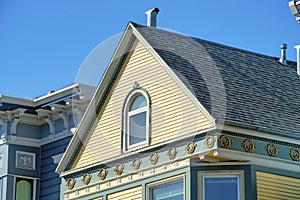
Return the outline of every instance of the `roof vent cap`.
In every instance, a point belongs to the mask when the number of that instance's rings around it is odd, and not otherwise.
[[[154,27],[156,27],[157,23],[157,15],[159,11],[159,10],[156,6],[156,8],[151,9],[145,12],[147,15],[147,26]]]
[[[286,65],[287,63],[286,54],[287,44],[281,44],[281,56],[279,60],[279,61],[282,65]]]

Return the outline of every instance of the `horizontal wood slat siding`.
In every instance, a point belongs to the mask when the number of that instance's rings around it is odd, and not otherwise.
[[[61,179],[57,173],[55,171],[57,164],[55,164],[54,165],[52,156],[58,155],[59,154],[64,153],[71,139],[71,136],[51,143],[42,146],[41,149],[41,164],[40,185],[40,195],[39,199],[42,200],[58,200],[60,197],[60,189]]]
[[[138,187],[137,187],[126,190],[121,191],[116,193],[110,194],[107,196],[107,200],[137,200],[141,200],[142,198],[142,187],[140,186]]]
[[[277,199],[277,200],[282,199],[296,200],[300,199],[300,179],[294,178],[268,173],[260,172],[256,172],[257,178],[257,198],[258,200],[262,200]]]
[[[206,118],[182,90],[177,84],[159,64],[148,51],[138,42],[134,51],[129,59],[126,67],[121,73],[121,75],[114,86],[104,110],[101,114],[100,119],[86,146],[83,150],[80,157],[72,168],[76,168],[84,166],[119,155],[121,152],[121,136],[122,108],[126,97],[133,87],[136,80],[142,88],[146,89],[149,94],[151,102],[151,125],[150,123],[151,144],[155,144],[173,139],[178,136],[180,136],[206,128],[211,124]]]

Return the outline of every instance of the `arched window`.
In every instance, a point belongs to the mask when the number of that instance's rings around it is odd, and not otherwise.
[[[31,200],[32,198],[32,180],[25,179],[21,179],[17,178],[16,183],[16,200]]]
[[[124,150],[128,150],[128,149],[143,145],[148,145],[149,139],[149,104],[149,100],[147,92],[141,89],[136,89],[130,93],[127,98],[124,105],[123,114],[124,118],[123,121],[123,132]]]

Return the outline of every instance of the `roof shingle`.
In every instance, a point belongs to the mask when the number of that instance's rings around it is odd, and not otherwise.
[[[300,78],[296,72],[296,62],[290,62],[285,66],[279,63],[277,58],[260,54],[223,45],[151,27],[146,27],[132,23],[148,42],[194,95],[216,120],[227,123],[269,132],[290,137],[300,138],[300,92],[299,88],[300,84]]]

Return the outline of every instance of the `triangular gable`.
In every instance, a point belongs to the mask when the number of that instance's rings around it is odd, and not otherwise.
[[[114,62],[111,62],[103,77],[89,106],[56,171],[60,173],[70,169],[71,164],[73,169],[80,168],[94,164],[100,161],[108,161],[110,157],[121,154],[121,136],[122,110],[123,102],[135,82],[148,91],[151,99],[152,113],[151,123],[156,126],[150,128],[152,133],[151,144],[159,144],[162,140],[172,138],[214,126],[214,120],[198,101],[148,43],[134,26],[130,22],[113,57]],[[135,49],[129,54],[129,48]],[[121,68],[126,61],[126,67]],[[155,79],[154,74],[159,75]],[[165,138],[166,134],[169,138]],[[101,116],[99,121],[99,115]]]

